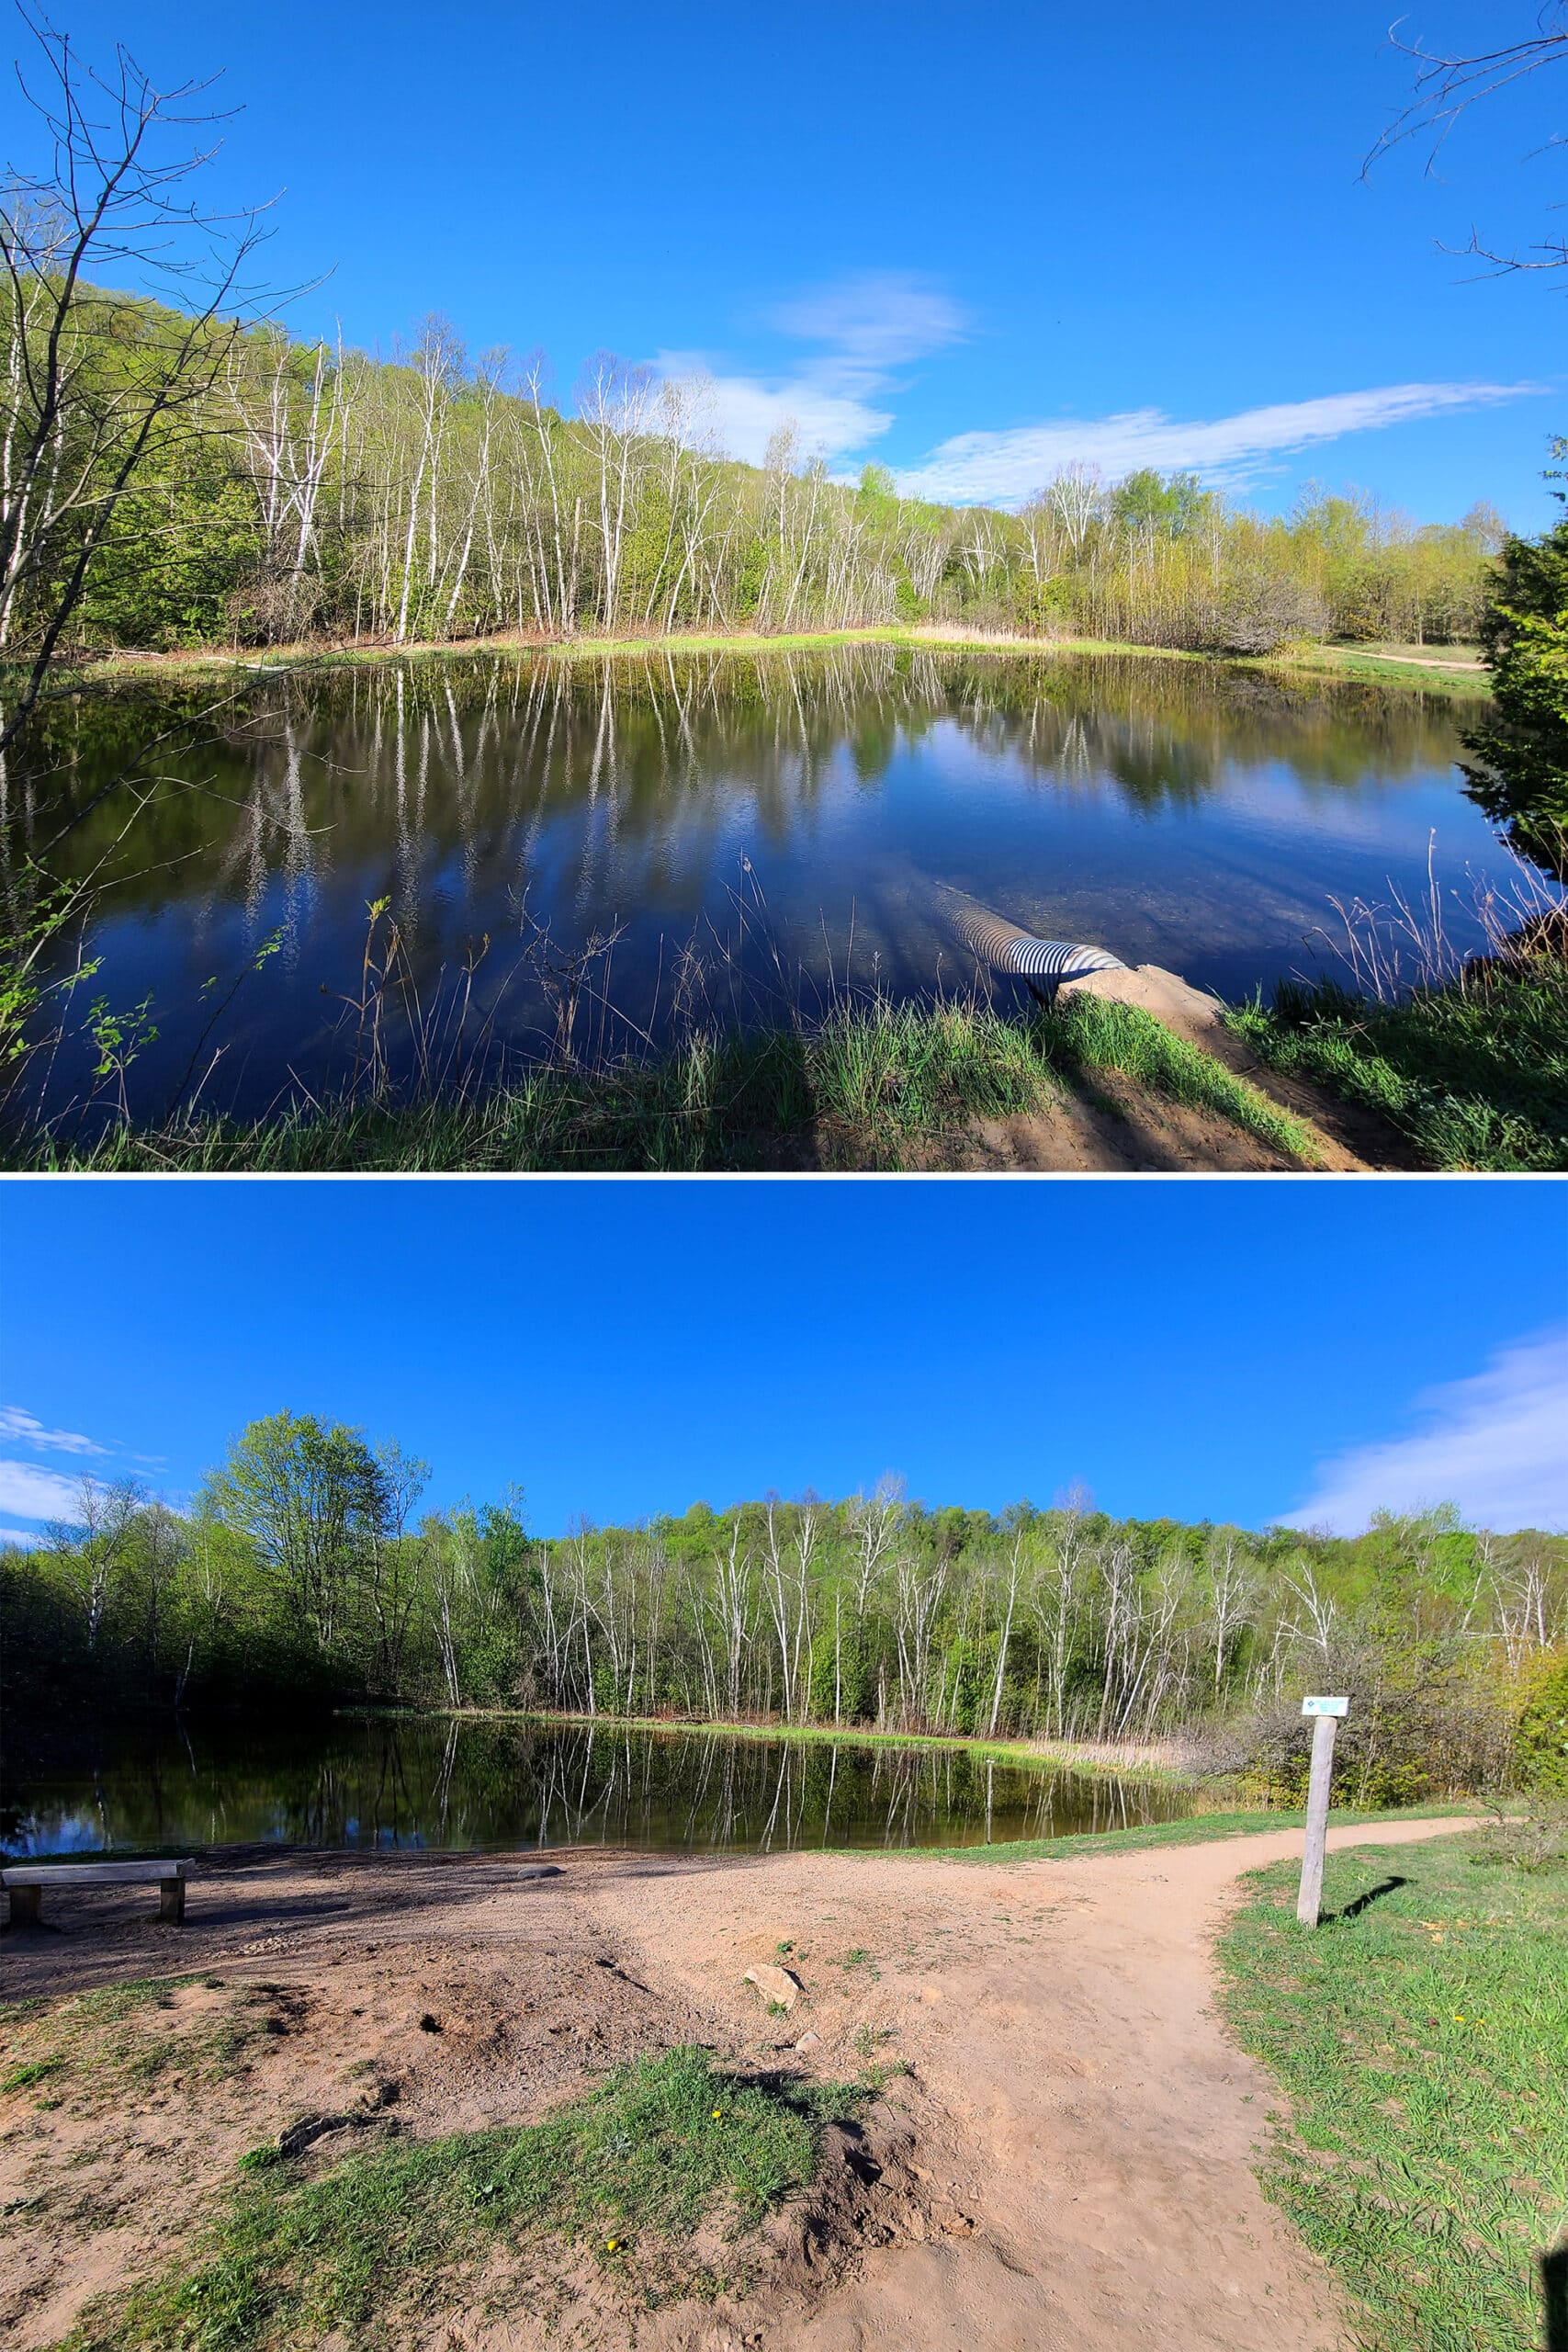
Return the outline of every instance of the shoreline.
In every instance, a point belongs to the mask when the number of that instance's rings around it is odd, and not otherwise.
[[[1023,1016],[946,1000],[932,1008],[876,999],[840,1001],[815,1024],[695,1037],[660,1056],[583,1069],[549,1064],[491,1075],[451,1093],[335,1097],[280,1105],[256,1118],[177,1117],[153,1129],[111,1126],[85,1143],[16,1128],[0,1149],[8,1167],[310,1172],[319,1170],[700,1172],[844,1171],[1132,1173],[1152,1170],[1296,1170],[1406,1165],[1400,1136],[1374,1114],[1348,1111],[1310,1083],[1271,1071],[1219,1018],[1221,1008],[1169,979],[1150,997],[1152,967],[1089,978],[1118,989],[1071,982],[1057,1005]],[[1186,1018],[1189,999],[1201,1006],[1202,1022]]]
[[[1438,654],[1414,656],[1325,640],[1269,655],[1229,654],[1093,638],[1048,638],[931,627],[880,626],[773,635],[750,631],[542,638],[510,632],[464,639],[286,646],[269,650],[189,647],[164,650],[123,649],[60,667],[59,683],[46,689],[44,701],[141,677],[249,673],[259,678],[358,667],[487,657],[535,658],[559,662],[698,654],[766,655],[884,644],[906,650],[1040,658],[1137,658],[1334,683],[1379,683],[1464,698],[1490,699],[1489,672],[1467,657],[1447,662]]]
[[[193,1858],[209,1871],[291,1864],[340,1863],[371,1866],[496,1867],[546,1857],[554,1862],[615,1863],[633,1869],[652,1862],[718,1867],[770,1860],[1001,1866],[1089,1860],[1169,1847],[1207,1846],[1241,1838],[1301,1831],[1307,1818],[1303,1806],[1247,1806],[1233,1804],[1227,1808],[1200,1810],[1162,1821],[1122,1824],[1103,1830],[1065,1831],[1050,1838],[980,1839],[956,1845],[807,1845],[765,1848],[574,1841],[546,1845],[388,1846],[307,1844],[295,1840],[227,1840],[207,1845],[196,1839],[30,1852],[24,1858],[31,1865]],[[1367,1808],[1334,1804],[1328,1819],[1336,1830],[1365,1830],[1472,1818],[1480,1798],[1459,1794],[1399,1807]],[[0,1847],[0,1860],[24,1860]],[[1505,1818],[1517,1818],[1510,1798]]]
[[[1109,1744],[1039,1741],[970,1734],[884,1731],[867,1726],[786,1724],[619,1715],[522,1708],[454,1706],[406,1707],[368,1705],[333,1708],[334,1716],[355,1719],[470,1722],[519,1722],[608,1731],[652,1733],[817,1745],[847,1745],[960,1751],[983,1760],[1020,1767],[1051,1767],[1121,1778],[1144,1778],[1190,1786],[1200,1784],[1202,1777],[1174,1764],[1133,1756],[1115,1759]]]

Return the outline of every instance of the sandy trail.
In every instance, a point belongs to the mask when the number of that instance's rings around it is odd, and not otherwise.
[[[1031,1864],[961,1863],[875,1854],[706,1858],[568,1851],[558,1877],[524,1879],[521,1856],[234,1856],[194,1880],[186,1930],[149,1920],[145,1893],[56,1899],[54,1927],[6,1936],[5,1993],[12,1999],[180,1969],[287,1983],[299,2017],[232,2110],[209,2098],[196,2135],[167,2107],[128,2121],[102,2178],[110,2222],[74,2236],[51,2223],[0,2248],[0,2312],[18,2346],[55,2342],[85,2294],[156,2256],[181,2210],[183,2168],[195,2199],[243,2146],[327,2090],[354,2059],[398,2077],[406,2127],[425,2132],[531,2118],[599,2066],[641,2049],[696,2038],[731,2059],[787,2062],[842,2080],[875,2054],[911,2070],[887,2094],[886,2194],[890,2242],[857,2248],[846,2270],[808,2294],[796,2276],[740,2301],[620,2319],[580,2304],[571,2342],[621,2343],[710,2352],[1328,2352],[1345,2335],[1329,2277],[1261,2197],[1252,2166],[1274,2087],[1225,2038],[1213,2007],[1213,1941],[1244,1871],[1299,1851],[1299,1830]],[[81,2161],[60,2119],[17,2112],[0,2138],[0,2199]],[[446,2344],[520,2352],[547,2339],[522,2291],[502,2324],[456,2303]],[[784,1946],[806,1989],[788,2018],[768,2014],[742,1974]],[[1445,1820],[1333,1830],[1333,1846],[1390,1847],[1473,1825]],[[151,2220],[134,2192],[143,2165],[158,2166],[160,2210]],[[445,2030],[419,2030],[427,2004]]]

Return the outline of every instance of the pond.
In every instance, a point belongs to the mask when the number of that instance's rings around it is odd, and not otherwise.
[[[324,1725],[266,1728],[197,1720],[126,1726],[25,1761],[13,1753],[0,1803],[2,1841],[14,1852],[91,1851],[111,1847],[280,1842],[336,1847],[512,1850],[580,1844],[705,1851],[942,1847],[1045,1838],[1181,1818],[1196,1808],[1190,1793],[1164,1783],[986,1761],[964,1748],[605,1728],[520,1718],[466,1722],[413,1717],[336,1716]]]
[[[1467,911],[1474,877],[1508,863],[1457,769],[1461,707],[1439,696],[1363,684],[1326,685],[1161,658],[948,654],[874,644],[817,654],[654,655],[593,662],[521,654],[382,662],[261,681],[114,690],[53,707],[27,775],[10,777],[9,853],[104,887],[82,948],[99,967],[72,999],[75,1032],[48,1066],[51,1102],[78,1100],[96,1056],[82,1018],[96,996],[119,1014],[144,1007],[126,1084],[133,1113],[155,1116],[180,1100],[256,1113],[282,1096],[344,1081],[375,1046],[405,1072],[420,1040],[434,1064],[546,1050],[566,1025],[577,1053],[666,1040],[688,1022],[754,1022],[819,1004],[847,979],[916,999],[976,983],[976,967],[952,928],[948,887],[1031,929],[1161,965],[1234,1000],[1290,975],[1340,971],[1323,934],[1339,899],[1426,892],[1429,850],[1458,946],[1480,944]],[[393,983],[367,1004],[367,908],[382,900],[377,957],[397,933]]]

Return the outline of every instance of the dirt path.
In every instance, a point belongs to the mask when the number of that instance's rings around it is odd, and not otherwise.
[[[39,2112],[30,2098],[0,2098],[0,2204],[35,2197],[0,2244],[0,2322],[18,2351],[56,2342],[87,2297],[172,2249],[241,2150],[303,2109],[344,2105],[350,2078],[392,2083],[403,2128],[425,2133],[531,2119],[604,2064],[694,2038],[732,2059],[788,2064],[841,2081],[874,2057],[904,2064],[869,2142],[884,2164],[862,2233],[815,2289],[797,2265],[742,2301],[614,2319],[590,2279],[568,2286],[570,2327],[522,2280],[502,2322],[457,2301],[440,2339],[455,2352],[523,2352],[549,2340],[597,2346],[631,2340],[652,2352],[1327,2352],[1344,2338],[1330,2282],[1260,2194],[1251,2166],[1273,2090],[1224,2037],[1213,2007],[1212,1944],[1241,1872],[1297,1850],[1299,1831],[1206,1844],[1008,1866],[874,1855],[722,1859],[565,1852],[558,1877],[524,1877],[528,1856],[233,1855],[193,1882],[186,1929],[149,1921],[144,1892],[53,1899],[53,1925],[6,1936],[5,1992],[13,2001],[180,1970],[254,1991],[278,2012],[254,2066],[188,2110],[167,2088],[116,2106],[108,2138],[89,2111]],[[790,2017],[769,2014],[741,1977],[784,1947],[806,1988]],[[1335,1830],[1332,1844],[1388,1846],[1470,1826],[1448,1821]]]
[[[1343,2342],[1334,2294],[1322,2268],[1261,2195],[1251,2165],[1274,2086],[1224,2036],[1213,2007],[1212,1942],[1244,1871],[1299,1851],[1299,1832],[1063,1862],[995,1867],[787,1857],[722,1874],[701,1907],[668,1881],[636,1899],[636,1929],[691,1994],[717,1999],[740,1950],[750,1964],[786,1938],[818,1954],[865,1949],[871,1961],[848,1969],[800,1962],[824,2044],[840,2052],[857,2017],[912,2067],[922,2095],[915,2144],[939,2214],[952,2209],[975,2227],[868,2253],[862,2276],[811,2313],[780,2320],[761,2339],[772,2352],[1314,2352]],[[1332,1845],[1394,1844],[1468,1825],[1443,1822],[1334,1832]]]

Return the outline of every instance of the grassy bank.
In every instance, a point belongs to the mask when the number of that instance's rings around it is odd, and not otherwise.
[[[1298,1166],[1316,1164],[1310,1132],[1253,1087],[1139,1009],[1080,995],[1025,1019],[971,1003],[924,1008],[870,999],[838,1003],[818,1023],[757,1035],[695,1040],[664,1056],[618,1062],[596,1070],[536,1069],[494,1085],[422,1100],[333,1101],[250,1123],[193,1117],[144,1132],[118,1126],[94,1141],[58,1136],[12,1138],[8,1165],[49,1170],[688,1170],[807,1167],[893,1170],[921,1162],[986,1119],[1051,1113],[1071,1091],[1120,1116],[1120,1105],[1094,1086],[1099,1076],[1220,1121]]]
[[[1485,698],[1491,691],[1488,676],[1474,667],[1473,650],[1455,648],[1452,666],[1444,662],[1442,649],[1427,649],[1415,659],[1341,643],[1305,643],[1269,656],[1229,655],[1110,639],[1035,636],[931,625],[909,628],[893,626],[772,635],[749,630],[547,639],[513,634],[406,644],[299,645],[243,653],[233,649],[192,647],[165,652],[108,653],[91,661],[61,665],[51,692],[76,692],[100,682],[120,682],[129,678],[282,673],[491,654],[573,662],[653,655],[823,651],[863,644],[883,644],[941,652],[1135,657],[1339,680],[1371,681],[1470,698]]]
[[[233,2352],[349,2337],[414,2314],[438,2281],[448,2287],[494,2253],[551,2237],[585,2249],[637,2302],[717,2290],[727,2278],[686,2253],[695,2231],[709,2219],[720,2222],[727,2259],[739,2270],[746,2263],[741,2233],[813,2178],[822,2120],[864,2104],[864,2095],[844,2087],[746,2079],[716,2066],[703,2050],[679,2048],[620,2069],[598,2090],[561,2107],[537,2125],[418,2141],[389,2140],[320,2171],[281,2157],[273,2144],[254,2151],[189,2261],[177,2261],[145,2285],[107,2297],[69,2336],[65,2352],[118,2352],[202,2344]]]
[[[976,1759],[1038,1769],[1054,1769],[1189,1783],[1192,1778],[1168,1764],[1131,1758],[1122,1762],[1078,1749],[1070,1742],[1037,1742],[969,1735],[886,1732],[865,1726],[613,1715],[502,1708],[464,1708],[433,1710],[442,1720],[529,1723],[596,1728],[613,1734],[631,1732],[819,1746],[848,1746],[962,1752]],[[344,1713],[377,1716],[403,1710],[343,1709]]]
[[[1325,1922],[1314,1932],[1297,1927],[1292,1864],[1255,1874],[1253,1894],[1220,1946],[1231,2028],[1279,2079],[1291,2106],[1276,2123],[1263,2178],[1269,2194],[1336,2272],[1357,2306],[1356,2342],[1371,2352],[1529,2352],[1541,2341],[1540,2256],[1562,2238],[1568,2217],[1568,2143],[1562,2098],[1568,2021],[1568,1852],[1515,1829],[1328,1857],[1324,1891]]]
[[[1405,1001],[1382,1004],[1328,986],[1311,990],[1281,990],[1272,1011],[1258,1003],[1233,1011],[1231,1023],[1267,1065],[1382,1114],[1431,1168],[1506,1172],[1568,1169],[1568,959],[1543,952],[1526,962],[1488,961],[1445,987],[1418,989]]]
[[[974,1863],[1071,1860],[1082,1856],[1221,1840],[1302,1827],[1306,1815],[1298,1808],[1201,1811],[1179,1820],[1098,1832],[1077,1833],[1055,1838],[1024,1840],[938,1849],[908,1849],[919,1858]],[[1332,1826],[1374,1826],[1393,1820],[1450,1818],[1474,1814],[1475,1804],[1456,1802],[1371,1812],[1334,1809]]]
[[[1314,677],[1327,683],[1350,681],[1400,686],[1472,701],[1490,700],[1492,693],[1491,673],[1477,662],[1474,648],[1451,648],[1451,659],[1445,659],[1444,648],[1386,650],[1336,642],[1302,647],[1284,656],[1246,660],[1238,666],[1276,670],[1300,677]]]

